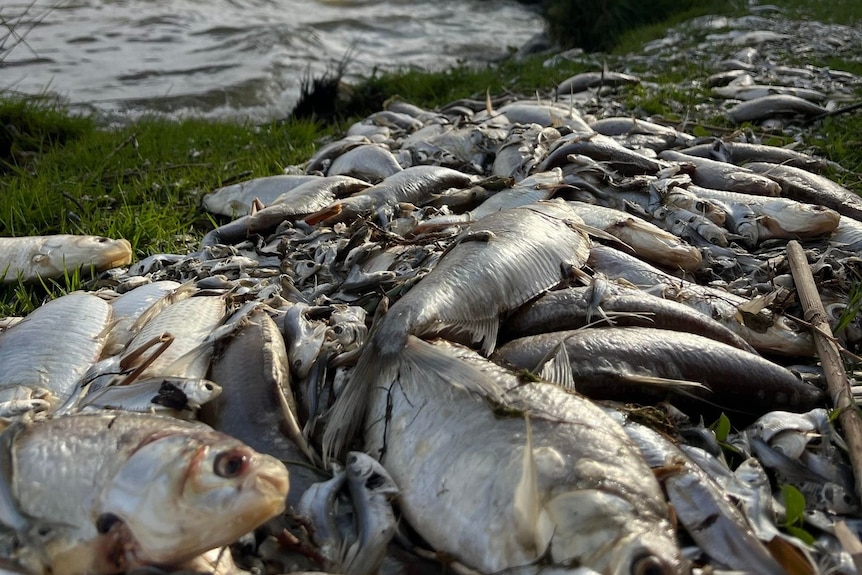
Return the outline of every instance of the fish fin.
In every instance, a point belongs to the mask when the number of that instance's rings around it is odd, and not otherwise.
[[[485,100],[486,107],[486,111],[488,115],[489,116],[493,116],[494,112],[492,102],[490,95],[490,88],[489,88],[487,89],[486,90],[486,102]]]
[[[331,218],[338,216],[342,211],[343,207],[341,202],[339,201],[326,208],[313,213],[304,218],[305,223],[311,225],[315,225]]]
[[[461,343],[482,343],[482,353],[486,356],[490,355],[495,349],[499,327],[499,318],[495,317],[464,320],[444,320],[434,326],[434,333],[444,333],[456,340],[460,334],[468,334],[470,341]]]
[[[481,396],[497,403],[503,403],[503,392],[493,377],[474,365],[454,356],[443,347],[437,346],[413,336],[409,336],[405,347],[398,362],[402,367],[408,365],[424,378],[434,375],[456,387]],[[400,368],[401,375],[404,376],[404,370]]]
[[[364,346],[357,363],[351,371],[348,381],[330,409],[325,415],[326,426],[321,445],[324,468],[334,458],[340,457],[349,443],[358,435],[362,427],[368,407],[369,399],[375,387],[385,385],[395,377],[397,366],[388,358],[381,358],[373,341]]]
[[[707,391],[711,391],[707,385],[698,382],[653,376],[630,374],[624,374],[620,378],[633,383],[641,383],[649,385],[669,388],[669,390],[680,391],[693,389]]]
[[[532,432],[529,415],[525,413],[526,439],[522,460],[522,472],[513,496],[514,518],[516,537],[525,548],[537,547],[537,556],[542,555],[549,540],[541,548],[537,530],[540,517],[540,504],[536,463],[533,454]]]
[[[541,378],[549,382],[554,383],[568,390],[575,391],[576,387],[570,361],[564,341],[556,346],[556,350],[540,367],[538,374]]]

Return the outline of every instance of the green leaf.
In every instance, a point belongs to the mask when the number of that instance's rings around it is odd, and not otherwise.
[[[719,442],[725,442],[731,430],[731,425],[730,421],[724,413],[722,413],[716,422],[713,423],[710,427]]]
[[[785,484],[780,486],[786,512],[785,527],[797,526],[802,524],[806,505],[805,498],[798,489],[788,484]]]
[[[809,532],[802,528],[793,526],[788,526],[785,528],[788,534],[799,539],[805,543],[809,545],[813,545],[815,543],[815,539]]]

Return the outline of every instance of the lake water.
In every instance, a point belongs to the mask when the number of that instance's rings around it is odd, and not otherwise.
[[[11,38],[0,44],[0,89],[35,94],[48,90],[64,96],[71,104],[112,114],[131,115],[155,111],[179,115],[246,116],[258,119],[285,117],[297,99],[301,79],[307,71],[319,74],[348,55],[347,80],[372,73],[374,69],[391,69],[408,66],[437,69],[461,62],[478,62],[497,59],[542,30],[543,22],[535,11],[512,0],[39,0],[0,0],[0,19],[13,24],[16,32],[25,34],[25,41],[10,51]],[[0,39],[6,34],[0,26]]]

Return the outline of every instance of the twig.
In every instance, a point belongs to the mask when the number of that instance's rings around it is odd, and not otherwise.
[[[849,381],[843,366],[838,348],[832,338],[832,334],[823,305],[807,260],[800,244],[793,239],[787,245],[787,256],[793,278],[804,313],[804,319],[812,325],[812,333],[816,349],[821,362],[833,406],[839,413],[838,420],[843,429],[851,465],[854,475],[854,485],[857,496],[862,497],[862,415],[853,400]]]
[[[807,125],[822,119],[854,111],[858,109],[862,108],[862,101],[851,105],[818,114],[809,118],[803,122],[803,125]]]

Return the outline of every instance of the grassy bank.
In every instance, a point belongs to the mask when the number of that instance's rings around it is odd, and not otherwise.
[[[71,117],[54,99],[25,100],[0,94],[0,236],[60,233],[86,233],[128,238],[138,259],[155,252],[189,252],[205,232],[219,223],[198,207],[202,194],[236,180],[282,173],[283,167],[307,160],[319,139],[341,134],[351,122],[379,109],[384,100],[394,95],[429,109],[462,97],[484,98],[486,94],[545,94],[560,81],[578,72],[599,69],[604,62],[612,69],[642,72],[619,54],[638,50],[644,42],[661,36],[669,26],[693,14],[683,10],[657,23],[619,32],[617,48],[609,53],[545,67],[543,55],[481,68],[461,67],[438,73],[407,72],[373,77],[353,89],[341,121],[326,126],[310,121],[290,121],[259,126],[230,122],[145,118],[121,129],[103,129],[92,119]],[[629,88],[620,94],[629,109],[638,114],[660,114],[671,121],[697,117],[694,108],[707,94],[698,88],[680,87],[687,79],[703,76],[697,61],[684,62],[659,70],[653,69],[659,89]],[[862,116],[858,113],[824,121],[810,141],[824,155],[855,172],[862,172]],[[831,4],[827,15],[818,2],[777,1],[791,16],[802,15],[851,23],[862,20],[862,8],[849,0]],[[48,294],[39,286],[0,287],[0,316],[28,311]],[[827,59],[808,63],[859,72],[861,63]],[[728,127],[720,117],[700,118],[702,133],[708,134],[711,126]],[[48,286],[48,293],[76,287],[76,279]],[[845,176],[845,184],[862,191],[854,173]]]

